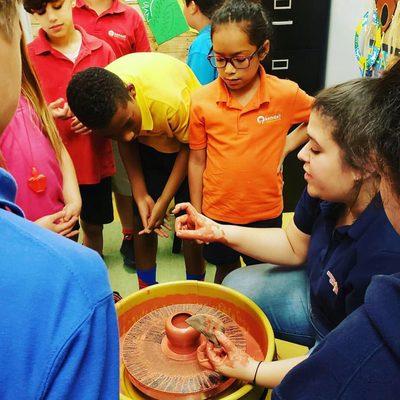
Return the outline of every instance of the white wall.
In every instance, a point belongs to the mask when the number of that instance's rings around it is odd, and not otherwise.
[[[20,19],[25,36],[26,42],[29,43],[33,40],[32,31],[29,14],[25,11],[23,7],[21,6],[19,11],[20,17]]]
[[[346,81],[360,76],[357,61],[355,57],[354,46],[354,36],[356,27],[360,20],[367,10],[369,10],[374,2],[373,0],[331,0],[331,9],[328,46],[327,65],[326,71],[325,86],[330,86],[334,84]]]

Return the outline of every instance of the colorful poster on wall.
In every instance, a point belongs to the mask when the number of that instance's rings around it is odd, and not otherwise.
[[[161,44],[189,30],[189,28],[187,24],[181,8],[177,0],[138,0],[139,5],[146,20],[158,44]]]

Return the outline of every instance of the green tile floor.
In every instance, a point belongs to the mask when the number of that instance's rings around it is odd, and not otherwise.
[[[136,270],[123,266],[122,257],[119,251],[122,239],[121,226],[118,218],[118,214],[115,211],[115,219],[113,223],[105,226],[104,235],[104,251],[105,261],[108,267],[112,287],[124,297],[133,292],[138,290]],[[182,253],[177,255],[172,253],[172,243],[173,239],[171,234],[169,239],[159,238],[159,242],[157,258],[157,278],[160,283],[186,279],[185,272],[184,262]],[[213,282],[215,273],[215,267],[211,265],[207,265],[206,276],[206,281]],[[283,220],[284,226],[292,217],[293,213],[284,214]],[[172,225],[174,221],[171,221]]]

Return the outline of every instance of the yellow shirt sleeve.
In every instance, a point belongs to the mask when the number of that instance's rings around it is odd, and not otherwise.
[[[175,108],[170,108],[167,116],[169,125],[174,137],[180,142],[185,144],[189,142],[189,122],[190,106],[190,102],[182,101],[179,105],[177,109]]]

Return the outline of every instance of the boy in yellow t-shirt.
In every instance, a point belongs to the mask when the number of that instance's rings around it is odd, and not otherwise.
[[[186,64],[168,55],[157,53],[135,53],[121,57],[105,68],[90,68],[74,76],[69,85],[67,92],[69,106],[76,116],[97,135],[119,141],[120,152],[130,180],[134,199],[135,227],[134,241],[139,289],[156,283],[156,267],[157,235],[168,238],[167,209],[173,197],[178,202],[190,200],[187,182],[188,146],[188,129],[191,93],[200,87],[198,80]],[[199,246],[190,242],[184,242],[183,247],[186,264],[187,279],[204,280],[204,264]]]

